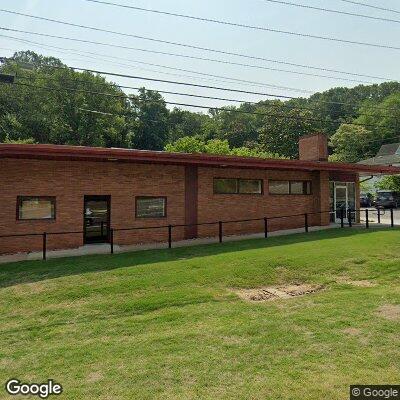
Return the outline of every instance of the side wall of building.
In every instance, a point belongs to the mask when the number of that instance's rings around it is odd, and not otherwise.
[[[304,214],[309,213],[309,225],[329,224],[329,214],[311,214],[323,210],[329,211],[329,178],[327,173],[290,171],[211,168],[199,168],[198,175],[198,220],[204,222],[236,220],[278,217],[299,214],[295,217],[279,218],[268,220],[268,227],[270,231],[300,227],[304,226],[305,219]],[[213,181],[214,177],[224,178],[261,179],[263,183],[263,194],[216,194],[213,190]],[[312,182],[312,190],[311,195],[277,195],[269,194],[269,180],[308,180]],[[249,221],[234,223],[224,224],[224,234],[232,234],[262,232],[264,228],[264,221]],[[218,225],[199,226],[199,236],[214,236],[218,234]]]
[[[166,165],[78,161],[61,161],[18,159],[1,159],[0,164],[0,235],[72,231],[83,232],[84,195],[106,195],[111,197],[111,226],[116,229],[130,227],[147,227],[188,224],[281,216],[299,214],[295,217],[269,219],[268,227],[270,231],[300,227],[304,226],[304,214],[309,213],[309,225],[325,225],[329,223],[329,213],[318,213],[329,210],[329,174],[325,172],[312,172],[246,169],[193,167]],[[56,219],[52,221],[17,221],[17,196],[56,196]],[[213,188],[213,178],[261,179],[263,183],[263,194],[215,194]],[[144,219],[135,217],[135,196],[165,196],[167,200],[167,214],[166,218]],[[115,231],[114,242],[121,245],[159,241],[167,241],[168,228],[133,231]],[[269,195],[269,180],[310,180],[312,184],[312,193],[308,195]],[[42,250],[42,236],[38,236],[0,239],[0,253],[10,253]],[[216,236],[218,232],[218,224],[188,228],[178,227],[173,229],[173,241],[186,238]],[[48,235],[48,249],[73,248],[83,245],[83,233],[59,235]],[[264,228],[263,221],[224,224],[224,235],[257,232],[262,232]]]
[[[111,226],[115,228],[143,226],[154,226],[185,223],[185,168],[181,166],[121,163],[105,162],[53,161],[18,159],[1,159],[0,164],[1,191],[0,196],[0,231],[2,235],[32,233],[72,231],[83,231],[84,195],[111,195]],[[56,220],[20,221],[16,220],[17,196],[56,196]],[[135,196],[167,196],[167,218],[147,219],[135,219]],[[128,231],[115,232],[115,243],[124,244],[153,241],[165,241],[167,229]],[[0,239],[0,253],[9,253],[40,250],[42,246],[42,236],[33,236],[20,238]],[[78,247],[83,245],[83,233],[48,236],[48,249]],[[184,239],[183,228],[175,228],[174,233],[174,240]]]

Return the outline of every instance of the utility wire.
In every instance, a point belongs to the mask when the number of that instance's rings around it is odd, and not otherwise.
[[[135,79],[165,83],[187,86],[226,91],[247,94],[266,96],[285,99],[298,99],[298,97],[291,96],[287,95],[283,95],[250,91],[213,86],[196,84],[192,83],[175,81],[144,77],[127,74],[115,73],[106,71],[102,71],[84,68],[76,67],[67,67],[74,70],[83,71],[99,74]],[[328,104],[343,105],[351,107],[356,107],[356,105],[344,102],[326,101],[321,101],[321,103]],[[389,109],[384,107],[375,106],[376,109],[397,110],[392,108]],[[49,68],[56,69],[63,69],[64,67],[53,66],[49,66]]]
[[[386,11],[395,13],[400,14],[400,10],[396,10],[388,8],[372,5],[356,1],[348,0],[337,0],[340,1],[351,4],[358,5],[366,7],[383,11]]]
[[[224,84],[227,81],[232,81],[241,85],[248,86],[257,86],[294,91],[301,93],[313,93],[312,91],[284,86],[265,83],[241,79],[220,75],[212,74],[180,68],[167,66],[162,64],[158,64],[134,60],[93,52],[67,48],[51,45],[47,45],[26,39],[22,39],[7,35],[0,34],[0,37],[5,37],[19,42],[31,44],[35,46],[53,49],[57,49],[59,51],[68,52],[72,52],[77,55],[82,56],[96,60],[100,60],[119,65],[132,67],[132,65],[117,63],[97,57],[106,57],[112,59],[159,67],[171,70],[186,72],[218,79],[199,78],[211,81],[217,81],[222,78]],[[194,77],[180,74],[172,74],[167,72],[155,71],[164,74],[176,76],[193,78]],[[11,49],[6,49],[11,51]]]
[[[260,105],[265,100],[261,100],[257,102],[240,99],[234,99],[211,96],[200,95],[187,93],[154,89],[145,89],[148,91],[152,91],[164,94],[168,94],[181,96],[215,100],[248,104],[256,105]],[[268,103],[268,107],[278,108],[282,106],[290,110],[299,111],[305,110],[308,111],[320,111],[320,108],[316,106],[309,106],[291,105],[284,102],[280,102],[279,104],[273,103]],[[143,87],[124,86],[126,85],[113,84],[113,86],[122,89],[140,90]],[[354,114],[368,116],[373,116],[373,114],[365,113],[361,113],[357,110]],[[30,78],[22,76],[18,76],[18,79],[26,80],[31,82]],[[109,87],[110,83],[98,83],[103,86]],[[67,80],[63,79],[64,83]],[[72,83],[71,81],[66,83]],[[31,65],[35,64],[29,63]]]
[[[264,31],[300,37],[304,37],[310,39],[316,39],[335,42],[380,48],[396,50],[400,50],[400,47],[376,43],[357,41],[346,39],[317,35],[308,34],[304,33],[257,26],[239,23],[224,20],[220,20],[177,13],[144,8],[105,1],[95,0],[84,0],[86,1],[106,5],[154,13],[200,21],[224,25],[251,29],[260,31]],[[155,40],[141,36],[130,34],[81,25],[69,23],[62,21],[20,13],[4,9],[0,9],[0,11],[33,18],[75,26],[82,27],[86,29],[91,29],[124,36],[129,36],[147,40]],[[182,45],[169,41],[161,41],[164,43],[175,45]],[[196,47],[185,45],[189,47],[196,48]]]
[[[132,79],[136,79],[166,83],[187,86],[203,88],[217,90],[233,92],[256,95],[267,96],[277,98],[281,98],[289,100],[295,100],[299,99],[298,97],[283,95],[250,91],[213,86],[196,84],[192,83],[175,81],[152,78],[133,75],[110,72],[78,67],[65,67],[48,65],[47,68],[54,69],[68,69],[94,73],[99,74],[121,77]],[[342,105],[350,107],[358,107],[357,105],[344,102],[326,101],[321,100],[320,103],[327,104]],[[389,111],[398,110],[395,108],[389,108],[377,106],[373,106],[374,109],[391,110]],[[26,63],[32,65],[36,65],[33,63]]]
[[[299,75],[318,77],[355,82],[370,83],[370,82],[346,78],[297,71],[280,69],[269,67],[256,65],[223,60],[214,59],[206,57],[197,56],[193,56],[185,54],[146,49],[95,41],[68,37],[29,31],[0,27],[0,30],[27,34],[44,37],[66,40],[76,42],[99,45],[108,47],[139,51],[149,53],[165,55],[183,58],[205,61],[209,61],[229,65],[234,65],[248,67],[258,69],[277,71]],[[343,74],[358,77],[363,77],[388,81],[398,81],[395,79],[384,77],[376,76],[338,70],[312,66],[304,64],[299,64],[271,59],[237,53],[233,53],[229,52],[206,48],[199,48],[207,51],[246,58],[259,60],[274,63],[288,65],[297,67]]]
[[[350,16],[352,16],[369,19],[374,20],[387,22],[400,23],[400,20],[393,19],[362,14],[349,12],[333,9],[318,7],[302,4],[293,3],[288,1],[278,0],[265,0],[263,1],[273,3],[291,6],[325,12]],[[85,0],[91,2],[99,2],[95,0]]]
[[[343,121],[331,121],[324,119],[311,117],[297,116],[292,116],[277,114],[266,113],[227,108],[211,106],[206,106],[183,103],[164,101],[165,104],[177,106],[189,107],[235,113],[252,115],[265,116],[298,121],[317,122],[336,124],[338,123],[356,126],[379,128],[398,128],[394,126],[358,123]],[[133,96],[129,96],[125,94],[116,94],[92,91],[90,90],[64,87],[62,90],[89,94],[122,99],[131,100]],[[55,88],[46,86],[42,86],[17,82],[12,83],[0,82],[0,84],[21,86],[52,91],[60,92],[60,88]]]

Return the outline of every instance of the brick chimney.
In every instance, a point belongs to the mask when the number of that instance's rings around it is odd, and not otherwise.
[[[300,137],[299,142],[299,159],[307,161],[328,161],[328,140],[326,135],[322,133],[316,133],[314,134],[307,135]]]

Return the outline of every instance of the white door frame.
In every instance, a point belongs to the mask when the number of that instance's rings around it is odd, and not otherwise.
[[[345,189],[346,193],[345,206],[344,219],[348,218],[347,217],[348,207],[348,190],[346,182],[334,182],[334,209],[336,210],[336,200],[337,200],[336,191],[337,188],[344,189]],[[341,221],[341,219],[338,215],[337,211],[336,211],[335,212],[335,222],[340,223]]]

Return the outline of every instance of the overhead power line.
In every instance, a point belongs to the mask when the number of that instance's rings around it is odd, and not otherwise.
[[[188,97],[204,99],[208,99],[231,102],[246,104],[256,105],[260,105],[263,100],[257,102],[240,99],[235,99],[219,97],[211,96],[199,95],[195,94],[172,91],[161,90],[157,89],[148,89],[144,88],[148,91],[158,92],[162,94],[167,94]],[[282,106],[289,110],[298,111],[318,111],[321,109],[316,106],[307,106],[293,105],[283,102],[278,104],[274,103],[268,103],[268,107],[277,108]],[[113,86],[121,89],[141,90],[144,87],[137,87],[122,85],[113,84]],[[357,111],[356,114],[360,116],[360,115],[369,116],[373,116],[373,114],[366,113]],[[23,77],[19,76],[18,79],[23,80],[32,81],[27,77]],[[109,87],[110,83],[100,83],[100,85]],[[74,83],[74,81],[67,81],[69,83]],[[64,82],[67,80],[62,79]]]
[[[103,71],[92,69],[71,66],[67,67],[55,66],[50,65],[46,68],[55,69],[64,69],[68,68],[73,70],[89,72],[102,75],[107,75],[126,78],[165,83],[186,86],[203,88],[208,89],[226,91],[238,93],[265,96],[282,99],[290,100],[299,99],[298,97],[290,96],[288,95],[274,94],[262,92],[249,91],[238,89],[234,89],[216,86],[204,85],[197,84],[193,83],[159,79],[157,78],[145,77],[134,75],[128,74],[116,73],[108,71]],[[342,105],[350,107],[358,107],[357,105],[349,103],[344,102],[332,101],[327,101],[321,100],[320,103],[325,104]],[[391,110],[396,110],[396,109],[377,106],[373,106],[374,109]],[[27,64],[34,65],[32,62]]]
[[[105,71],[76,67],[71,66],[69,68],[80,71],[85,71],[100,74],[121,77],[133,79],[138,79],[179,85],[196,87],[226,91],[247,94],[266,96],[277,98],[288,99],[299,99],[293,96],[276,94],[248,91],[237,89],[233,89],[214,86],[195,84],[193,83],[165,80],[154,78],[144,77],[127,74],[123,74]],[[344,102],[328,101],[321,101],[321,103],[326,104],[330,104],[351,106],[355,107],[356,105]],[[55,68],[59,69],[64,67],[51,66],[50,68]],[[377,106],[376,108],[381,108]]]
[[[286,115],[266,113],[227,108],[211,106],[207,106],[184,103],[164,101],[165,104],[177,106],[187,107],[228,112],[243,114],[263,116],[273,117],[290,120],[314,122],[336,124],[338,123],[350,125],[377,128],[398,128],[394,126],[381,125],[357,123],[345,121],[328,121],[324,119],[312,117]],[[132,97],[122,93],[121,94],[117,94],[93,91],[85,89],[70,88],[64,87],[63,90],[74,92],[86,93],[101,96],[130,100]],[[39,89],[60,92],[59,88],[29,84],[17,82],[13,83],[14,84],[0,82],[0,84],[11,85],[24,86]]]
[[[267,2],[279,4],[301,8],[325,12],[350,16],[353,16],[363,18],[374,20],[387,22],[400,23],[400,20],[393,19],[368,15],[343,11],[339,10],[313,6],[302,4],[293,3],[288,1],[278,0],[263,0]],[[87,0],[85,1],[99,2],[95,0]]]
[[[103,32],[124,37],[130,37],[147,41],[166,44],[210,52],[227,55],[232,55],[265,61],[269,61],[262,57],[243,55],[243,54],[214,49],[171,41],[159,39],[138,35],[90,26],[44,17],[3,9],[0,9],[0,12],[3,12],[35,19],[84,29],[99,32]],[[364,46],[396,50],[400,50],[400,47],[388,45],[342,39],[330,37],[306,34],[296,32],[286,31],[269,28],[256,28],[276,33],[281,33],[301,37],[311,38],[348,44],[354,44]],[[238,25],[231,23],[210,19],[206,21],[232,25]],[[203,20],[202,18],[188,16],[189,18]]]
[[[76,42],[91,44],[123,49],[132,50],[148,53],[172,56],[182,58],[197,60],[214,62],[229,65],[233,65],[265,70],[269,70],[307,76],[320,77],[339,80],[363,83],[372,83],[370,82],[352,79],[305,72],[299,71],[287,70],[245,63],[207,58],[209,57],[194,56],[185,54],[146,49],[122,45],[112,44],[109,43],[69,37],[29,31],[0,27],[0,30],[27,34],[41,37],[45,37],[59,39]],[[336,73],[358,77],[363,77],[388,81],[396,81],[396,79],[338,70],[321,67],[312,66],[304,64],[297,64],[289,62],[242,54],[206,48],[199,48],[207,51],[229,55],[238,56],[244,58],[259,60],[273,63],[286,65],[309,69]]]
[[[358,41],[327,36],[316,35],[299,32],[289,31],[245,24],[228,21],[183,14],[157,10],[133,6],[111,2],[98,0],[84,0],[86,1],[106,5],[154,13],[177,17],[204,22],[207,22],[224,25],[244,28],[275,33],[321,40],[372,47],[396,50],[400,50],[400,47],[376,43]],[[130,36],[144,39],[135,35],[118,32],[80,25],[80,27],[84,27],[87,29],[92,29],[125,36]],[[7,10],[0,9],[0,11],[13,13],[24,16],[41,19],[53,22],[64,23],[59,21],[47,18],[39,17]],[[176,45],[176,42],[162,41],[165,43]],[[78,26],[77,24],[69,24],[67,25]]]
[[[132,67],[132,65],[123,64],[114,62],[108,60],[104,60],[104,57],[112,59],[135,63],[145,65],[154,66],[176,71],[192,73],[201,76],[211,77],[216,79],[209,79],[207,78],[204,80],[213,81],[223,80],[224,83],[228,83],[226,81],[232,82],[246,86],[255,86],[268,87],[272,88],[311,94],[313,92],[309,90],[301,89],[279,85],[235,78],[226,76],[201,72],[193,70],[169,66],[162,64],[151,63],[119,57],[87,51],[67,48],[51,45],[47,45],[26,39],[22,39],[7,35],[0,34],[0,37],[6,37],[16,41],[33,45],[39,47],[49,48],[68,53],[70,53],[96,60],[100,60],[119,65]],[[157,71],[151,71],[154,72],[159,72],[163,74],[189,78],[193,78],[193,76]]]
[[[384,11],[392,12],[398,14],[400,14],[400,10],[397,10],[383,7],[374,5],[372,5],[356,1],[348,0],[337,0],[342,2],[361,6],[379,10]]]

